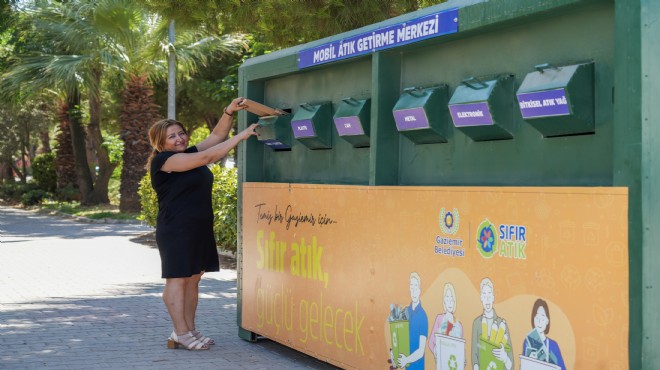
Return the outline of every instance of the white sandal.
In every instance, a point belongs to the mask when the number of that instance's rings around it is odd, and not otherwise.
[[[207,350],[209,349],[208,345],[204,343],[199,340],[190,332],[179,336],[173,331],[167,341],[167,348],[172,349],[185,348],[189,350]]]
[[[198,331],[194,329],[191,332],[197,339],[198,340],[205,344],[210,345],[215,345],[215,341],[211,338],[204,336]]]

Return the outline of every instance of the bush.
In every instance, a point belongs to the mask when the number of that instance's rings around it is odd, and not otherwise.
[[[216,239],[216,243],[224,249],[235,253],[237,249],[237,201],[237,172],[236,168],[226,168],[219,165],[214,165],[211,169],[214,175],[214,182],[212,194],[214,216],[214,234]]]
[[[150,173],[148,170],[140,182],[138,192],[141,202],[141,213],[138,217],[139,220],[142,220],[152,227],[156,227],[156,222],[158,210],[158,205],[157,196],[151,185]]]
[[[24,193],[21,197],[21,203],[25,206],[32,206],[36,205],[41,204],[43,200],[50,197],[49,193],[41,189],[33,189],[35,190],[30,190]]]
[[[9,203],[15,204],[21,202],[23,195],[31,191],[39,189],[35,183],[29,183],[25,184],[21,183],[8,183],[0,185],[0,199]]]
[[[216,243],[221,249],[233,252],[236,252],[237,246],[237,172],[235,168],[224,168],[219,165],[215,165],[210,168],[214,176],[214,181],[212,193],[214,220],[214,232]],[[158,210],[157,196],[151,185],[150,174],[148,172],[141,180],[138,192],[141,200],[142,210],[138,219],[146,221],[148,225],[155,227]]]
[[[57,190],[57,199],[61,201],[69,202],[76,201],[80,201],[81,197],[80,191],[72,184],[69,184],[64,187]]]
[[[45,153],[35,157],[32,166],[33,177],[39,187],[45,191],[53,193],[56,191],[57,183],[57,174],[55,164],[55,153]]]

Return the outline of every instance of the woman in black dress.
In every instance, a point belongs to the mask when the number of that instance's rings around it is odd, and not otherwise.
[[[202,335],[196,330],[195,317],[198,300],[198,285],[203,273],[207,271],[220,271],[213,229],[212,193],[213,175],[206,165],[216,162],[224,157],[243,140],[255,134],[256,123],[229,139],[225,140],[233,123],[233,113],[244,108],[241,104],[243,98],[236,98],[225,110],[216,126],[207,138],[195,146],[188,147],[188,136],[182,124],[178,121],[167,119],[156,122],[149,130],[149,139],[154,150],[148,164],[152,185],[157,195],[159,207],[156,229],[156,239],[161,259],[162,277],[167,280],[163,293],[163,299],[175,328],[168,340],[168,348],[206,349],[215,341]]]

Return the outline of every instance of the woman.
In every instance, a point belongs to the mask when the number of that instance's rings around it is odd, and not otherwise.
[[[463,338],[462,325],[454,315],[456,308],[456,296],[454,286],[450,283],[446,283],[444,287],[443,301],[444,313],[437,315],[431,334],[428,341],[431,352],[436,356],[436,343],[435,334],[440,334],[457,338]]]
[[[220,271],[213,230],[212,191],[213,175],[206,165],[213,163],[224,157],[243,140],[255,134],[256,123],[250,126],[233,137],[224,141],[233,123],[233,114],[244,108],[241,104],[243,98],[236,98],[226,107],[217,125],[205,140],[193,147],[188,147],[188,136],[182,124],[174,120],[165,119],[157,122],[149,129],[149,139],[154,150],[148,162],[152,186],[157,194],[159,207],[156,229],[156,239],[161,259],[162,276],[166,280],[162,298],[175,327],[168,341],[168,348],[186,348],[190,350],[205,350],[215,342],[196,331],[195,318],[198,301],[198,287],[202,274],[207,271]]]
[[[566,370],[563,358],[557,342],[547,337],[550,326],[550,318],[548,304],[542,299],[537,299],[533,306],[531,321],[532,326],[532,330],[526,337],[523,344],[523,355],[528,357],[558,365],[562,370]]]

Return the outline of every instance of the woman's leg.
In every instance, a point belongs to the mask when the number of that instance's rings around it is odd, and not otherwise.
[[[163,299],[174,326],[174,330],[177,335],[185,334],[193,328],[188,325],[186,319],[186,304],[185,304],[187,293],[186,294],[187,287],[191,278],[167,278],[163,294]]]
[[[194,275],[187,279],[185,290],[185,301],[184,303],[185,321],[190,331],[196,329],[195,323],[195,319],[198,302],[199,283],[201,279],[203,272],[199,274]]]

